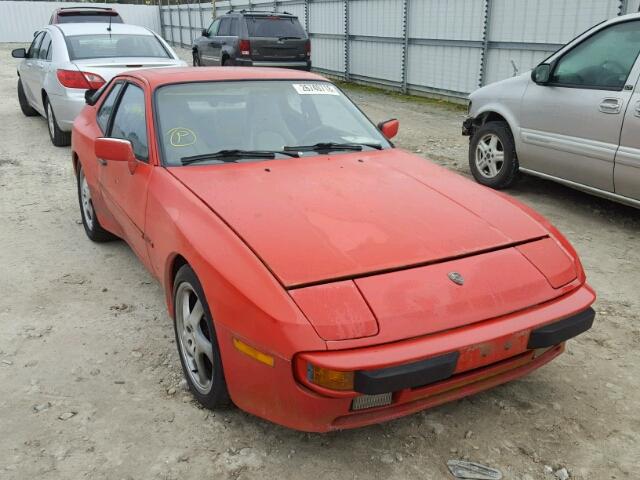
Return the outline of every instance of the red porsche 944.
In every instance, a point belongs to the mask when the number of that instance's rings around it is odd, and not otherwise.
[[[87,235],[93,241],[124,238],[165,291],[184,373],[193,396],[209,409],[232,403],[252,414],[301,431],[324,431],[356,427],[389,420],[484,390],[530,373],[562,353],[566,341],[592,327],[594,292],[587,284],[578,256],[566,239],[539,214],[511,199],[395,147],[390,141],[399,128],[396,119],[374,126],[337,86],[317,74],[277,69],[192,68],[127,72],[86,98],[88,104],[73,125],[72,150],[82,218]]]

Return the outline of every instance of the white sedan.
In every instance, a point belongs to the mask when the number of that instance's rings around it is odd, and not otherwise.
[[[85,104],[85,91],[97,90],[114,76],[128,69],[187,66],[160,36],[146,28],[129,24],[85,23],[70,23],[68,24],[50,25],[35,34],[29,49],[20,48],[13,50],[12,57],[23,59],[18,68],[18,99],[23,113],[27,116],[43,115],[47,120],[50,136],[54,146],[69,146],[73,121]]]

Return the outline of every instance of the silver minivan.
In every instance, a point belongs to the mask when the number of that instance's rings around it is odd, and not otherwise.
[[[498,189],[510,187],[519,171],[548,179],[597,195],[640,208],[640,59],[640,14],[630,14],[598,24],[567,44],[528,73],[483,87],[470,95],[469,115],[463,126],[463,134],[470,136],[469,163],[472,174],[479,183]]]

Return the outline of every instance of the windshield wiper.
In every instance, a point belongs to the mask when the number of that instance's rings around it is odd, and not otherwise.
[[[230,149],[226,149],[215,152],[184,157],[181,158],[182,165],[188,165],[194,163],[212,160],[236,160],[241,158],[274,159],[278,153],[279,154],[294,157],[298,157],[300,156],[296,153],[284,150],[252,150]]]
[[[379,150],[382,150],[382,145],[374,143],[349,143],[327,142],[320,142],[312,145],[286,146],[282,150],[290,152],[300,152],[319,151],[317,152],[342,150],[355,151],[362,151],[364,146]]]

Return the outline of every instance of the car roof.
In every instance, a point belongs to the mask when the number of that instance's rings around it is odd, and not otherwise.
[[[140,26],[120,23],[111,23],[101,22],[99,23],[70,23],[56,24],[55,27],[59,28],[65,36],[100,34],[106,34],[110,33],[107,29],[110,24],[111,30],[110,34],[125,34],[148,35],[154,35],[148,28]]]
[[[148,69],[130,71],[122,74],[123,77],[134,77],[148,84],[153,88],[168,84],[213,81],[252,80],[289,80],[312,81],[326,81],[327,79],[315,73],[279,68],[249,67],[229,67],[225,68],[215,67],[178,67],[176,68]]]
[[[109,7],[103,7],[81,6],[76,6],[72,7],[66,7],[58,8],[54,11],[57,13],[65,12],[77,12],[98,13],[96,14],[103,13],[111,13],[116,12],[113,8]]]

